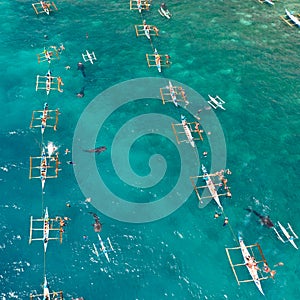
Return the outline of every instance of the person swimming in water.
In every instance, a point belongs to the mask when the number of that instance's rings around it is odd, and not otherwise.
[[[83,98],[84,96],[84,90],[85,88],[84,87],[80,89],[82,90],[78,93],[75,95],[79,98]]]
[[[79,62],[77,65],[77,69],[80,70],[81,70],[83,77],[86,77],[85,71],[85,67],[82,62]]]

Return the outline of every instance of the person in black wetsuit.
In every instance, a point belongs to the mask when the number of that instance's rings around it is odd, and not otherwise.
[[[85,67],[82,62],[79,62],[77,65],[77,69],[80,70],[81,70],[83,77],[86,77],[85,71]]]
[[[83,98],[84,96],[84,88],[85,90],[84,86],[80,91],[80,92],[75,95],[79,98]]]

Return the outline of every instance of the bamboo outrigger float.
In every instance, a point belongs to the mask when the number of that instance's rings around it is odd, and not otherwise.
[[[48,15],[55,10],[56,11],[58,10],[54,2],[46,1],[40,1],[36,3],[31,4],[34,10],[37,15],[39,14],[46,13]]]
[[[36,178],[41,180],[42,188],[42,190],[44,190],[45,182],[47,178],[56,178],[58,177],[59,167],[60,162],[59,161],[58,153],[56,153],[54,157],[52,156],[46,155],[46,150],[44,146],[42,150],[41,156],[34,157],[30,157],[30,164],[29,179]],[[35,160],[39,160],[39,165],[35,165],[34,162]],[[40,172],[37,174],[33,174],[34,170],[38,170]],[[53,171],[49,176],[49,170]]]
[[[37,75],[36,82],[36,91],[41,90],[46,90],[48,96],[51,90],[56,90],[60,92],[64,92],[63,91],[61,88],[62,85],[64,85],[60,76],[56,77],[52,76],[52,74],[50,70],[49,69],[46,75],[46,76]]]
[[[202,165],[202,169],[203,175],[195,176],[191,176],[190,179],[192,183],[195,192],[201,204],[202,203],[204,199],[214,199],[220,209],[223,211],[223,207],[220,201],[219,197],[222,196],[231,197],[231,193],[229,188],[227,185],[227,180],[224,176],[224,170],[217,172],[213,174],[208,174],[208,173],[204,165]],[[199,191],[199,190],[207,188],[208,188],[209,192],[210,192],[210,196],[201,197]],[[197,183],[199,179],[203,180],[205,181],[205,185],[197,186]],[[216,187],[222,187],[225,191],[219,194],[218,193]],[[214,182],[216,178],[218,179],[218,182]],[[228,170],[229,175],[231,172]]]
[[[197,122],[187,122],[185,116],[181,115],[181,123],[175,124],[172,123],[172,128],[178,144],[182,143],[183,142],[190,143],[192,147],[195,147],[195,141],[199,140],[203,141],[202,132],[204,131],[199,129],[200,124]],[[185,131],[177,131],[176,129],[177,127],[181,127]],[[185,138],[183,139],[180,138],[183,134]]]
[[[148,10],[150,9],[151,1],[152,0],[130,0],[130,10],[138,10],[140,14],[144,10]]]
[[[285,22],[285,23],[292,27],[295,26],[296,26],[300,27],[300,14],[294,14],[286,9],[285,10],[285,15],[279,17]]]
[[[170,102],[174,103],[175,106],[178,107],[179,103],[184,103],[186,107],[189,103],[186,97],[186,95],[184,89],[180,86],[173,86],[170,80],[169,83],[166,87],[160,89],[161,98],[163,103],[164,104],[168,102]]]
[[[62,218],[61,217],[53,218],[49,218],[48,209],[46,207],[44,217],[42,218],[34,219],[31,215],[30,220],[30,232],[29,243],[30,245],[32,241],[43,241],[44,247],[44,252],[46,253],[49,240],[59,240],[61,244],[62,243],[63,235],[63,230],[64,222]],[[33,232],[36,232],[35,231],[39,232],[42,231],[44,236],[40,237],[33,237]],[[59,232],[59,236],[55,237],[50,237],[50,232],[53,231],[57,231]],[[44,223],[43,224],[43,228],[39,227],[39,228],[35,227],[35,224],[40,222]]]
[[[154,54],[146,54],[146,57],[149,69],[151,67],[157,67],[159,74],[162,70],[162,67],[169,67],[171,63],[170,61],[170,57],[168,54],[162,55],[158,54],[157,49],[155,49],[154,52]]]
[[[46,102],[44,105],[44,109],[42,110],[37,110],[32,112],[32,117],[30,125],[30,128],[41,128],[41,133],[44,134],[45,128],[48,127],[53,128],[54,131],[56,131],[58,122],[58,117],[60,113],[58,109],[54,110],[49,110],[48,105]]]
[[[268,276],[264,276],[261,272],[259,266],[260,263],[263,263],[263,269],[269,266],[268,265],[260,246],[258,243],[252,245],[246,246],[245,245],[242,238],[239,235],[239,242],[240,246],[231,248],[225,248],[228,259],[231,267],[235,276],[235,278],[238,284],[250,282],[254,282],[261,293],[264,295],[261,285],[261,280],[265,280],[271,278]],[[232,261],[230,254],[231,250],[241,250],[244,261],[243,263],[239,263],[235,264]],[[251,277],[250,279],[241,280],[238,276],[236,269],[238,267],[246,267],[248,270]],[[257,261],[255,258],[254,251],[255,247],[257,249],[261,259]],[[252,255],[250,255],[249,250],[250,250]]]
[[[276,229],[274,226],[273,228],[278,238],[281,242],[286,243],[288,242],[291,243],[294,248],[298,250],[298,246],[296,244],[294,240],[297,239],[298,239],[298,237],[294,231],[289,223],[288,222],[288,226],[285,228],[278,220],[278,227],[280,228]]]
[[[159,35],[159,31],[157,27],[153,25],[149,25],[145,23],[147,22],[144,20],[142,25],[134,25],[137,37],[142,36],[146,36],[150,41],[151,37],[152,36],[157,36]]]
[[[34,300],[34,298],[36,298],[41,299],[40,297],[44,297],[42,299],[45,300],[63,300],[63,293],[62,291],[54,292],[50,292],[49,287],[46,276],[44,277],[43,290],[43,294],[39,294],[33,295],[35,294],[30,294],[30,300]]]
[[[44,51],[40,53],[37,54],[38,62],[38,63],[42,62],[46,62],[51,63],[52,60],[59,59],[59,55],[58,50],[52,47],[51,51],[50,49],[48,49],[44,48]]]

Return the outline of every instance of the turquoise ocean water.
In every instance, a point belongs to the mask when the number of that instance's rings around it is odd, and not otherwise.
[[[129,11],[129,1],[108,2],[92,0],[84,1],[68,0],[55,2],[59,10],[48,16],[35,14],[30,0],[1,1],[1,69],[0,99],[2,110],[0,141],[1,155],[0,168],[1,199],[0,238],[0,299],[29,299],[30,293],[41,293],[44,270],[44,252],[40,242],[29,243],[29,216],[42,217],[42,206],[48,206],[50,216],[69,216],[71,220],[66,227],[63,244],[53,241],[49,243],[46,258],[46,273],[51,290],[63,290],[65,299],[81,296],[90,299],[263,299],[253,283],[237,285],[223,248],[237,246],[233,233],[242,232],[246,244],[259,242],[270,266],[283,261],[284,266],[276,268],[276,279],[261,282],[267,299],[290,300],[299,299],[299,254],[292,246],[278,241],[272,230],[261,226],[255,216],[247,214],[244,208],[250,206],[275,221],[290,222],[296,232],[300,233],[299,217],[299,99],[300,74],[299,67],[299,29],[287,26],[279,17],[286,8],[300,13],[300,4],[294,0],[279,1],[272,7],[253,0],[168,1],[168,6],[173,15],[171,20],[163,19],[157,12],[160,3],[154,0],[150,10],[142,17],[160,29],[160,38],[153,38],[153,44],[161,51],[171,56],[172,66],[159,75],[156,69],[147,67],[144,53],[151,53],[151,46],[145,37],[136,38],[133,25],[142,23],[138,11]],[[227,167],[233,172],[228,181],[233,195],[231,200],[223,200],[223,205],[230,220],[230,226],[223,227],[223,217],[213,219],[216,207],[214,202],[200,210],[195,193],[174,213],[156,222],[141,224],[120,222],[104,215],[87,203],[77,183],[72,166],[65,163],[72,157],[61,155],[62,169],[57,179],[47,179],[43,203],[39,180],[28,180],[29,156],[40,156],[41,138],[39,130],[29,130],[32,111],[42,109],[45,100],[52,109],[59,108],[61,112],[57,132],[46,129],[44,142],[52,141],[59,146],[62,155],[65,148],[72,148],[73,135],[78,119],[85,108],[99,93],[116,84],[128,80],[147,76],[167,78],[178,81],[194,89],[206,99],[208,94],[219,94],[226,102],[226,111],[216,111],[226,139]],[[180,167],[178,150],[164,139],[149,135],[139,140],[133,145],[130,160],[134,169],[141,175],[149,173],[148,158],[153,152],[164,155],[169,167],[162,185],[146,191],[141,198],[137,190],[121,182],[114,173],[110,157],[111,136],[99,133],[99,140],[109,148],[97,158],[101,175],[109,187],[122,196],[145,202],[154,201],[175,185]],[[64,93],[51,92],[48,98],[44,92],[35,90],[36,75],[44,75],[49,67],[47,63],[38,64],[36,55],[43,51],[43,47],[62,44],[66,47],[59,59],[51,64],[53,75],[63,77]],[[145,106],[132,104],[121,109],[105,123],[112,134],[132,116],[155,111],[179,118],[173,105],[147,101]],[[92,250],[92,244],[98,241],[93,229],[90,211],[96,212],[103,223],[102,237],[110,237],[116,251],[110,254],[112,261],[109,265],[102,255],[98,261]],[[85,49],[94,50],[98,60],[94,65],[86,64],[86,79],[76,67]],[[204,150],[210,151],[205,134],[205,142],[197,144],[200,155]],[[75,94],[85,87],[85,98],[77,98]],[[167,146],[165,152],[155,148],[165,142]],[[201,161],[209,165],[210,155]]]

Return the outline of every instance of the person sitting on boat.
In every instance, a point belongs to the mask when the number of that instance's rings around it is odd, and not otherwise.
[[[41,1],[42,8],[45,10],[50,8],[50,3],[46,3],[45,1]]]
[[[167,7],[165,3],[162,3],[160,6],[160,8],[166,11],[167,9]]]
[[[159,54],[155,54],[155,61],[156,65],[159,65],[161,61],[161,58]]]

